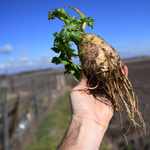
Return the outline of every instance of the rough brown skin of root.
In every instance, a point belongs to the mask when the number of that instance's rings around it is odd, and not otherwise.
[[[94,89],[94,87],[97,89],[103,89],[107,92],[111,99],[111,101],[116,110],[121,114],[121,124],[123,129],[122,117],[123,105],[125,106],[126,110],[127,113],[130,120],[133,124],[136,129],[139,133],[142,137],[141,130],[143,130],[146,136],[146,126],[141,114],[138,109],[138,99],[128,78],[125,74],[122,68],[123,63],[115,49],[105,42],[101,37],[94,34],[86,34],[81,32],[82,36],[83,36],[83,40],[77,44],[78,48],[78,52],[81,63],[83,70],[84,75],[86,76],[88,80],[88,84],[90,85],[89,89]],[[141,126],[134,121],[135,114],[137,114],[140,120],[141,124]],[[124,138],[126,134],[127,133],[123,133]],[[127,97],[127,100],[125,100],[125,97]]]

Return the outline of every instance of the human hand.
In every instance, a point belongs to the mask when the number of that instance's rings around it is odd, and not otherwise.
[[[61,144],[58,149],[61,150],[77,150],[75,149],[82,150],[98,150],[102,141],[104,135],[107,129],[109,122],[111,119],[114,113],[114,108],[107,93],[103,90],[87,90],[88,87],[87,82],[87,78],[83,77],[79,83],[70,93],[70,99],[72,111],[72,120],[68,129]],[[123,69],[127,77],[128,73],[128,70],[126,66],[123,66]]]
[[[103,130],[106,130],[111,119],[114,113],[114,108],[108,95],[104,90],[91,90],[87,91],[86,88],[88,87],[87,83],[87,79],[84,75],[83,77],[77,86],[73,88],[73,89],[70,93],[70,97],[71,103],[73,119],[74,117],[81,120],[84,120],[82,119],[93,122],[99,125],[105,129]],[[123,65],[123,69],[126,75],[127,77],[128,75],[128,71],[127,66]],[[84,89],[85,87],[85,90],[77,90],[80,89]]]

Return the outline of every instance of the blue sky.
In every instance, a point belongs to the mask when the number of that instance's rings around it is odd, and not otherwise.
[[[94,33],[101,36],[104,40],[115,48],[119,54],[122,59],[127,58],[141,56],[150,56],[150,0],[92,0],[25,0],[0,0],[0,75],[6,72],[11,73],[17,73],[23,71],[37,69],[52,68],[63,67],[51,64],[51,60],[56,54],[50,49],[53,45],[53,34],[55,31],[60,32],[64,23],[57,19],[48,22],[48,11],[51,11],[52,8],[60,8],[65,7],[68,14],[69,12],[71,16],[78,15],[74,11],[67,7],[68,4],[73,7],[77,7],[82,13],[94,19],[95,21],[94,28],[90,29],[88,26],[85,30],[86,33]],[[77,63],[79,63],[79,60],[73,60]],[[75,44],[72,48],[76,48]]]

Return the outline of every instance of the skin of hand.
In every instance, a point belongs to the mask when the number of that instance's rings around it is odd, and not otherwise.
[[[83,77],[77,86],[73,88],[73,89],[70,93],[71,106],[72,110],[72,116],[77,118],[78,119],[90,120],[103,127],[105,128],[103,129],[107,129],[109,122],[111,119],[114,113],[114,109],[110,101],[110,99],[106,92],[103,90],[92,90],[92,92],[90,93],[85,92],[88,90],[82,91],[84,90],[79,90],[77,89],[82,89],[88,87],[87,82],[87,78],[83,76]],[[127,66],[123,65],[123,70],[127,77],[128,75],[128,70]]]
[[[108,127],[110,121],[114,113],[114,109],[110,101],[110,99],[106,92],[103,90],[90,90],[84,89],[88,87],[87,82],[87,78],[83,77],[77,86],[73,88],[71,92],[70,93],[70,98],[72,113],[72,119],[69,127],[59,147],[58,146],[58,150],[77,150],[75,149],[82,150],[98,150],[102,141],[104,135]],[[124,64],[123,69],[125,73],[127,77],[128,74],[128,70],[126,66]]]

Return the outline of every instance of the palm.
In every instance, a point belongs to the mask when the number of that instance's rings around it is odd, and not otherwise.
[[[92,93],[88,93],[85,91],[80,91],[75,89],[77,89],[84,88],[86,85],[86,79],[82,79],[82,80],[79,85],[74,88],[70,95],[72,102],[71,100],[73,111],[73,115],[74,115],[79,118],[90,119],[103,126],[110,120],[113,115],[113,108],[111,107],[111,103],[109,103],[109,98],[105,92],[101,90],[92,90]],[[107,104],[103,102],[106,101],[107,101]]]
[[[77,117],[78,118],[90,119],[97,123],[98,124],[107,127],[108,124],[113,115],[114,111],[114,110],[111,104],[109,96],[107,95],[105,91],[101,90],[91,90],[92,93],[87,93],[87,91],[81,90],[78,89],[83,89],[88,86],[86,84],[87,79],[86,78],[82,78],[82,79],[78,85],[71,91],[70,96],[71,100],[72,110],[73,115]],[[123,68],[126,75],[128,75],[128,71],[126,66],[122,66],[125,68]]]

